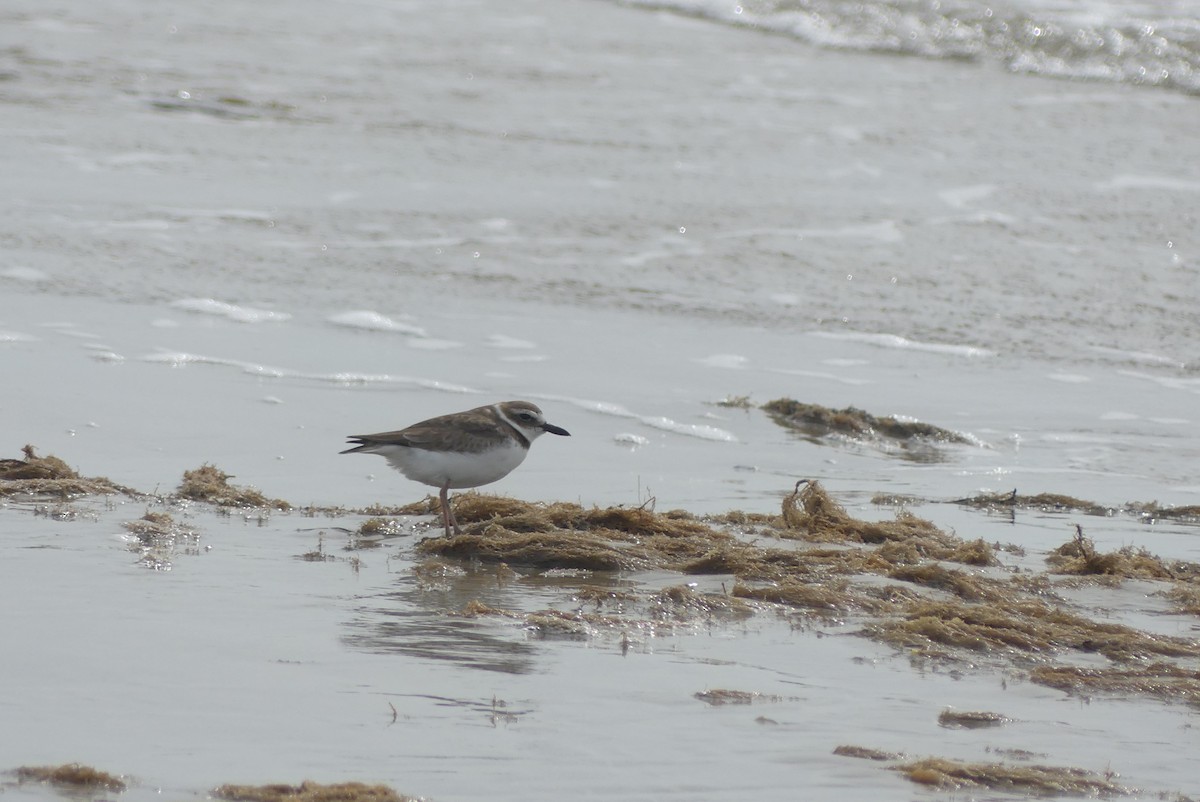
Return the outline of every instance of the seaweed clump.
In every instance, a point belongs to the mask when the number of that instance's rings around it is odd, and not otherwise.
[[[1101,575],[1142,579],[1177,579],[1181,575],[1193,575],[1200,580],[1200,571],[1196,570],[1197,566],[1181,563],[1173,570],[1164,561],[1143,549],[1136,551],[1127,546],[1113,552],[1102,553],[1097,551],[1093,541],[1085,536],[1081,526],[1077,525],[1074,538],[1055,549],[1047,558],[1047,563],[1058,573],[1076,575]]]
[[[21,782],[29,781],[44,782],[71,789],[93,789],[120,792],[126,790],[127,784],[119,777],[79,763],[73,763],[56,766],[23,766],[13,770],[16,776]]]
[[[33,445],[27,445],[22,448],[24,459],[0,459],[0,496],[28,495],[33,496],[48,496],[62,499],[88,495],[114,495],[118,494],[137,496],[136,491],[117,484],[104,477],[83,477],[59,458],[52,455],[38,456]]]
[[[780,398],[762,405],[762,409],[782,425],[818,435],[834,432],[856,436],[883,437],[899,441],[917,438],[950,443],[971,443],[969,439],[962,434],[930,424],[914,421],[901,420],[893,416],[879,417],[854,407],[837,410],[820,405],[796,401],[788,398]]]
[[[989,791],[1039,797],[1060,796],[1122,796],[1134,794],[1134,790],[1116,783],[1112,771],[1100,774],[1079,768],[1041,765],[1012,765],[1005,763],[974,763],[938,757],[930,757],[888,767],[907,776],[912,782],[944,791],[985,789]],[[853,745],[840,745],[834,751],[835,755],[880,761],[899,761],[904,755]],[[1022,759],[1033,755],[1023,750],[1009,750]]]
[[[283,784],[249,785],[226,784],[218,787],[211,792],[215,797],[233,802],[419,802],[416,798],[403,795],[384,785],[370,785],[358,782],[350,782],[334,784],[323,784],[305,780],[298,786]]]
[[[1032,495],[1021,495],[1014,489],[1005,493],[988,493],[957,499],[953,503],[992,512],[1001,511],[1012,513],[1019,509],[1053,513],[1072,512],[1094,516],[1110,517],[1118,513],[1124,513],[1136,516],[1146,522],[1165,519],[1186,523],[1200,523],[1200,505],[1191,505],[1176,507],[1165,507],[1153,502],[1128,502],[1122,505],[1107,505],[1059,493],[1040,493]]]
[[[846,744],[837,746],[832,753],[836,755],[878,761],[889,761],[901,759],[901,754],[856,745]]]
[[[1183,614],[1200,615],[1200,586],[1192,585],[1177,584],[1175,587],[1159,593],[1174,604],[1177,612]]]
[[[986,711],[959,711],[951,709],[945,709],[938,717],[938,726],[949,729],[974,729],[994,727],[1000,726],[1010,721],[1006,716]]]
[[[869,623],[863,628],[865,633],[886,643],[912,649],[928,656],[947,656],[941,646],[991,654],[1003,651],[1013,655],[1041,655],[1063,650],[1100,654],[1114,661],[1125,662],[1152,657],[1200,657],[1200,641],[1147,633],[1124,625],[1099,622],[1066,611],[1034,599],[1008,599],[994,598],[985,603],[918,601],[906,605],[900,617]]]
[[[894,767],[914,782],[944,790],[967,789],[985,789],[1004,792],[1043,795],[1126,795],[1132,793],[1130,789],[1114,783],[1110,777],[1078,768],[1034,765],[1013,766],[1002,763],[971,763],[941,758],[927,758]]]
[[[1054,493],[1043,493],[1032,495],[1020,495],[1016,489],[1006,493],[990,493],[957,499],[953,503],[985,510],[1000,510],[1011,511],[1017,509],[1036,510],[1044,512],[1076,512],[1084,514],[1105,516],[1114,513],[1114,508],[1066,495]]]
[[[538,569],[559,568],[603,571],[630,570],[675,566],[706,553],[715,545],[733,543],[733,536],[709,526],[684,512],[659,513],[640,507],[585,508],[574,503],[531,504],[511,499],[471,493],[459,495],[455,513],[459,522],[476,524],[463,534],[426,539],[419,544],[419,550],[432,555],[521,564]]]
[[[282,510],[292,509],[290,503],[280,499],[269,499],[258,489],[233,486],[227,481],[233,477],[213,465],[205,463],[198,468],[184,472],[182,481],[176,493],[181,498],[212,503],[224,507],[267,507]]]
[[[934,446],[946,444],[970,444],[975,442],[963,434],[927,423],[901,419],[894,416],[879,417],[855,407],[835,409],[816,404],[801,402],[788,398],[780,398],[762,405],[762,409],[779,425],[817,440],[838,436],[861,442],[894,444],[902,448],[904,457],[922,462],[941,461],[945,456]]]
[[[721,706],[729,704],[746,705],[764,701],[782,701],[782,697],[771,695],[765,695],[759,692],[752,692],[728,689],[713,689],[695,693],[693,697],[712,706]]]
[[[996,562],[990,546],[980,541],[968,544],[911,515],[902,514],[891,522],[866,522],[851,517],[830,499],[819,483],[805,481],[784,502],[782,519],[769,533],[785,539],[880,546],[876,549],[766,547],[741,540],[730,532],[682,511],[658,513],[643,507],[586,508],[572,503],[535,504],[473,493],[460,496],[456,516],[461,523],[470,523],[462,534],[427,538],[417,548],[427,555],[523,565],[537,570],[570,569],[605,571],[663,569],[689,574],[730,574],[740,579],[780,582],[798,578],[810,583],[827,583],[832,576],[866,572],[885,574],[897,565],[932,559],[962,561],[981,566]]]
[[[405,527],[399,520],[382,517],[370,517],[362,523],[357,531],[358,535],[362,537],[378,537],[393,536],[401,534],[405,531]]]
[[[177,523],[169,513],[148,510],[142,518],[123,522],[122,526],[136,538],[136,542],[130,544],[130,550],[140,553],[139,563],[146,567],[156,570],[169,570],[171,566],[171,558],[177,553],[198,553],[199,533],[195,530]]]
[[[810,541],[827,542],[852,542],[866,544],[883,544],[889,547],[884,553],[895,562],[916,562],[922,559],[939,559],[981,566],[993,565],[998,562],[990,545],[981,540],[966,542],[941,530],[929,521],[901,510],[892,521],[873,522],[855,518],[833,500],[817,481],[801,480],[790,495],[784,499],[782,509],[783,530],[780,535],[786,537],[793,532]]]
[[[1129,668],[1106,668],[1098,669],[1062,666],[1044,666],[1034,669],[1029,676],[1033,682],[1058,689],[1077,696],[1086,696],[1093,692],[1101,692],[1123,695],[1143,695],[1166,701],[1181,701],[1200,708],[1200,671],[1184,668],[1171,663],[1156,662]]]

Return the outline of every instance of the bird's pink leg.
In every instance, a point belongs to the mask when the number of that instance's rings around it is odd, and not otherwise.
[[[449,483],[447,482],[440,490],[439,496],[443,515],[443,521],[445,529],[445,535],[449,537],[452,527],[455,534],[462,534],[454,515],[450,505],[448,495]]]

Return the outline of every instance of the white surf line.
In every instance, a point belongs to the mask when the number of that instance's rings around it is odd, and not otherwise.
[[[692,424],[682,423],[664,416],[647,416],[634,412],[623,406],[615,403],[564,396],[544,394],[529,394],[534,399],[569,404],[584,410],[610,416],[635,420],[646,426],[687,436],[718,442],[739,442],[737,437],[727,430],[704,424]]]
[[[428,336],[426,330],[417,326],[397,321],[373,310],[353,310],[331,315],[325,318],[327,323],[347,328],[365,331],[392,333],[424,338]]]
[[[1119,359],[1147,364],[1168,366],[1178,368],[1184,368],[1185,362],[1163,355],[1149,352],[1133,351],[1109,347],[1092,345],[1087,349],[1099,354]]]
[[[181,367],[190,364],[206,364],[240,369],[243,373],[270,378],[295,379],[343,385],[364,385],[377,384],[408,385],[457,394],[481,394],[480,390],[435,379],[392,375],[349,372],[327,373],[314,373],[267,366],[241,360],[174,351],[163,350],[157,353],[139,357],[139,361]]]
[[[1185,391],[1200,394],[1200,378],[1184,378],[1157,376],[1130,370],[1118,370],[1116,374],[1144,381],[1153,382],[1164,388]]]
[[[291,314],[242,306],[221,301],[211,298],[186,298],[173,301],[168,305],[172,308],[193,313],[222,317],[242,323],[281,322],[291,319]]]
[[[160,350],[159,352],[139,357],[139,361],[160,364],[166,364],[172,367],[180,367],[190,364],[207,364],[239,368],[245,373],[272,378],[282,378],[288,374],[284,370],[246,361],[208,356],[178,351]]]
[[[852,386],[861,386],[877,383],[872,379],[847,377],[827,372],[780,368],[765,368],[766,372],[790,376],[796,376],[836,382]]]
[[[939,353],[971,357],[990,357],[995,353],[988,349],[975,346],[929,343],[911,340],[894,334],[876,334],[861,332],[840,332],[812,331],[808,335],[831,339],[861,342],[876,346],[935,353]]]

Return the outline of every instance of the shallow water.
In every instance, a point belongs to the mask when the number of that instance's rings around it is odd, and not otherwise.
[[[3,203],[0,290],[3,457],[29,442],[80,469],[147,492],[172,492],[184,471],[208,462],[290,503],[358,507],[414,501],[426,493],[372,457],[338,455],[347,433],[382,430],[504,398],[532,398],[573,437],[541,439],[518,471],[488,489],[526,499],[772,513],[800,478],[817,478],[858,517],[891,518],[876,493],[913,495],[912,509],[958,535],[1025,546],[1009,563],[1033,570],[1081,524],[1100,550],[1140,546],[1164,557],[1200,561],[1196,527],[1124,515],[985,514],[946,503],[981,492],[1064,493],[1115,507],[1133,501],[1194,505],[1199,495],[1196,214],[1200,177],[1195,98],[1140,87],[1013,76],[984,64],[835,52],[698,19],[605,4],[352,4],[334,19],[323,5],[244,9],[216,1],[157,11],[109,0],[96,5],[17,4],[0,11]],[[661,631],[595,632],[586,641],[541,640],[507,619],[448,617],[475,598],[508,610],[563,606],[574,577],[506,578],[479,571],[424,590],[410,573],[411,537],[355,554],[340,550],[357,519],[223,517],[201,505],[173,512],[197,528],[199,541],[148,571],[119,524],[143,515],[147,504],[85,500],[64,516],[12,502],[0,507],[1,624],[0,767],[79,760],[141,780],[126,796],[199,795],[222,781],[377,780],[433,799],[606,797],[841,798],[857,790],[885,800],[933,796],[876,765],[831,754],[839,743],[984,761],[1015,747],[1037,753],[1036,762],[1118,771],[1131,787],[1196,794],[1194,711],[1140,700],[1072,699],[996,667],[938,671],[833,625],[796,624],[768,609],[743,622]],[[911,451],[881,444],[808,439],[780,428],[762,412],[716,406],[731,395],[759,404],[780,397],[918,419],[967,434],[973,443]],[[1196,619],[1166,614],[1144,582],[1112,595],[1080,593],[1077,604],[1150,631],[1196,638]],[[1000,729],[951,731],[936,725],[945,706],[996,711],[1015,720]],[[759,692],[782,700],[711,708],[692,695],[716,687]],[[657,588],[683,579],[657,573],[588,579]],[[334,562],[295,560],[321,543]]]

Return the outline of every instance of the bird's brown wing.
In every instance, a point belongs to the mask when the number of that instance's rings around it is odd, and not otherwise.
[[[368,451],[378,446],[393,445],[427,449],[448,449],[471,452],[481,451],[503,441],[506,435],[495,427],[496,421],[489,407],[481,407],[469,411],[436,417],[420,422],[401,430],[365,435],[352,436],[349,440],[357,446],[341,453]]]

